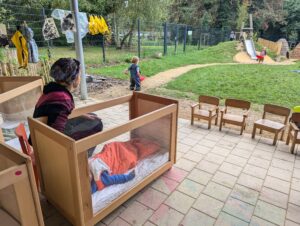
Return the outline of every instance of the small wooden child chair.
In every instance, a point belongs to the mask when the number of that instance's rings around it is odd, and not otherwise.
[[[234,99],[226,99],[225,102],[225,108],[221,110],[221,118],[219,130],[221,131],[222,129],[223,124],[227,123],[229,124],[236,125],[241,127],[240,134],[241,136],[246,127],[246,119],[248,116],[249,111],[251,104],[250,102],[242,100]],[[242,115],[228,113],[228,107],[233,108],[241,109],[244,111]]]
[[[300,113],[293,113],[290,119],[290,123],[287,140],[286,139],[286,144],[289,145],[290,140],[292,144],[292,145],[290,150],[293,155],[295,147],[296,144],[300,144],[300,135],[298,126],[296,126],[300,124]],[[296,124],[297,122],[297,125]]]
[[[264,130],[275,134],[273,142],[273,145],[275,145],[277,141],[278,135],[281,131],[282,132],[281,136],[281,140],[283,140],[284,130],[286,125],[287,125],[289,114],[290,116],[290,109],[280,106],[269,104],[265,104],[264,107],[264,111],[262,119],[260,119],[255,122],[253,127],[252,138],[255,138],[256,129],[260,129],[260,135],[262,132],[262,130]],[[283,123],[272,120],[266,119],[266,114],[268,113],[284,117],[284,121]]]
[[[206,96],[202,95],[203,96],[199,96],[199,103],[195,104],[191,106],[191,125],[195,124],[194,123],[194,118],[207,120],[208,122],[208,129],[212,128],[211,127],[211,122],[214,118],[215,120],[215,124],[216,126],[218,121],[219,103],[219,98],[210,96]],[[207,109],[204,109],[201,104],[205,104],[211,106]],[[194,109],[199,106],[199,110]]]

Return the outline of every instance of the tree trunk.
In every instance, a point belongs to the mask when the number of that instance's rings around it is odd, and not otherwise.
[[[129,49],[132,45],[133,32],[131,32],[131,34],[129,36],[128,42],[127,45]]]
[[[116,17],[116,13],[113,13],[113,20],[114,36],[114,41],[117,49],[121,48],[120,47],[119,32],[119,28],[118,19]]]
[[[120,48],[121,50],[125,44],[126,41],[129,36],[130,36],[132,40],[132,35],[135,27],[136,21],[135,19],[134,19],[130,27],[130,28],[129,32],[125,35],[124,36],[122,40],[121,39]],[[130,43],[128,42],[128,44],[132,44]]]

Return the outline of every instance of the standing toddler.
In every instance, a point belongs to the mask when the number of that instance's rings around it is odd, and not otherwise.
[[[130,66],[125,72],[127,75],[129,70],[130,73],[130,90],[140,91],[141,89],[140,71],[138,64],[139,62],[139,58],[136,56],[134,56],[131,61],[132,64]]]

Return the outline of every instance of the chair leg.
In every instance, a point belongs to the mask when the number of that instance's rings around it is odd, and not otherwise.
[[[209,119],[208,122],[208,129],[212,128],[211,127],[211,120],[213,119]]]
[[[222,117],[220,123],[219,127],[219,131],[223,130],[222,129],[223,122],[222,121]]]
[[[290,135],[288,134],[286,141],[286,145],[289,145],[290,141]]]
[[[276,144],[278,137],[278,132],[276,132],[274,137],[273,144],[273,145],[277,145]]]
[[[244,126],[243,124],[241,127],[240,135],[242,135],[243,134]]]
[[[218,117],[216,117],[215,121],[215,125],[217,125],[218,121]]]
[[[254,124],[252,134],[252,139],[255,139],[256,131],[256,126]]]
[[[287,137],[286,144],[289,145],[290,139],[291,128],[290,126],[288,132]]]
[[[284,130],[283,128],[280,139],[282,142],[284,139],[283,140],[284,136]]]
[[[191,125],[194,125],[194,118],[192,114],[191,119]]]
[[[295,141],[292,141],[292,145],[290,150],[293,155],[294,153],[295,145]]]
[[[261,128],[259,133],[262,134],[262,130]]]

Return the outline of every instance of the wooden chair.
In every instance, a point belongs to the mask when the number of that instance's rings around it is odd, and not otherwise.
[[[208,129],[210,129],[212,120],[215,119],[215,124],[216,126],[218,121],[219,103],[220,99],[215,97],[209,96],[205,96],[201,95],[203,96],[199,96],[199,103],[195,104],[191,106],[191,125],[195,124],[194,123],[194,118],[197,118],[198,120],[203,119],[208,121]],[[209,107],[208,109],[204,109],[202,105],[203,104],[209,105]],[[197,107],[199,107],[199,109],[194,109]]]
[[[241,126],[240,135],[242,135],[243,131],[246,127],[246,119],[248,116],[249,111],[251,104],[250,102],[242,100],[234,99],[226,99],[225,102],[225,108],[221,110],[220,109],[221,115],[221,119],[219,128],[220,132],[222,130],[222,126],[226,124],[225,123],[233,124],[234,125]],[[232,108],[236,108],[241,109],[244,111],[242,115],[233,114],[226,112],[228,111],[228,107]]]
[[[290,150],[293,155],[295,147],[296,144],[300,144],[300,135],[298,125],[297,127],[296,122],[299,126],[300,120],[300,113],[293,113],[290,119],[290,123],[287,140],[286,139],[286,143],[288,146],[291,139],[292,145]]]
[[[35,162],[35,158],[33,150],[31,146],[28,141],[26,131],[23,123],[20,123],[18,127],[15,129],[15,133],[19,140],[21,146],[22,152],[31,158],[34,172],[37,188],[39,188],[39,180],[38,176],[37,167]]]
[[[256,130],[256,129],[260,129],[260,135],[262,132],[262,130],[264,130],[275,134],[273,142],[273,145],[275,145],[277,141],[279,132],[282,132],[281,137],[280,139],[283,140],[284,132],[286,126],[288,121],[288,118],[290,114],[290,109],[283,107],[275,105],[269,104],[265,104],[264,107],[263,117],[255,122],[253,127],[252,138],[255,138]],[[284,117],[284,123],[282,123],[266,119],[266,114],[268,113]]]

